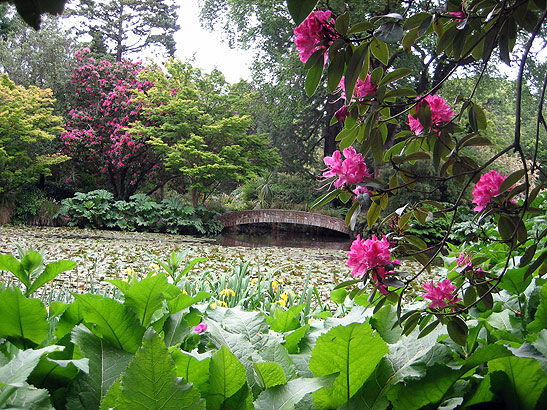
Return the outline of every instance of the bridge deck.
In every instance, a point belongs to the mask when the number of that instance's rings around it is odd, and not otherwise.
[[[311,212],[276,209],[262,209],[258,210],[251,210],[230,212],[219,216],[218,217],[226,227],[244,224],[261,223],[283,223],[316,226],[344,233],[349,235],[351,231],[345,226],[345,221],[339,218]]]

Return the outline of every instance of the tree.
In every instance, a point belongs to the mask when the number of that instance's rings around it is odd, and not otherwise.
[[[3,73],[0,77],[0,129],[0,198],[7,198],[23,185],[37,181],[40,175],[49,173],[50,166],[67,160],[69,158],[59,153],[51,153],[46,150],[44,144],[55,139],[63,131],[61,117],[53,115],[53,105],[52,92],[48,89],[44,90],[33,86],[26,88],[17,85]]]
[[[53,90],[55,98],[56,113],[64,113],[71,76],[74,66],[74,54],[79,47],[71,33],[60,25],[58,19],[51,17],[44,18],[40,31],[36,31],[25,24],[19,17],[15,16],[11,24],[9,32],[0,39],[0,69],[9,75],[10,79],[19,85],[26,87],[32,85],[42,88],[49,88]]]
[[[105,178],[109,188],[117,198],[128,199],[142,184],[154,179],[160,171],[158,165],[159,161],[142,135],[130,134],[127,130],[128,125],[140,118],[143,103],[134,97],[134,90],[147,91],[153,86],[148,80],[139,80],[139,75],[144,68],[141,63],[128,60],[112,63],[107,60],[97,61],[92,57],[87,56],[89,49],[77,51],[77,59],[81,64],[73,74],[73,98],[66,125],[66,131],[62,136],[66,151],[74,160],[76,168]]]
[[[205,74],[187,64],[180,61],[172,61],[166,64],[167,75],[159,70],[149,71],[147,78],[155,85],[147,92],[138,93],[144,104],[143,113],[144,120],[136,121],[132,135],[142,135],[164,161],[167,169],[171,172],[171,186],[176,189],[188,187],[192,193],[193,204],[197,205],[202,202],[222,184],[231,184],[240,183],[279,164],[279,159],[275,151],[268,147],[268,139],[266,135],[249,132],[251,125],[251,119],[245,112],[251,99],[248,94],[239,92],[244,86],[230,87],[220,72],[215,70],[210,74]]]
[[[171,0],[165,1],[143,0],[115,0],[106,2],[94,0],[80,0],[70,9],[70,14],[81,27],[80,34],[96,37],[99,32],[109,50],[119,63],[125,55],[135,54],[154,47],[159,47],[171,57],[175,51],[175,42],[172,35],[178,30],[177,19],[177,5]]]

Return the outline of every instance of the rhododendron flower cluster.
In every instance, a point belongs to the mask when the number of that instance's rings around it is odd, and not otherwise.
[[[347,265],[353,268],[351,275],[355,278],[363,278],[369,271],[372,283],[377,287],[382,294],[387,294],[387,286],[382,282],[386,277],[386,275],[392,271],[395,265],[401,264],[398,260],[391,260],[391,253],[390,249],[391,245],[384,235],[380,241],[374,234],[371,239],[363,240],[359,234],[356,239],[352,244],[348,256]]]
[[[330,170],[323,172],[323,177],[328,178],[335,176],[339,177],[334,183],[335,188],[339,188],[344,185],[362,182],[366,177],[370,177],[366,164],[364,161],[362,154],[356,152],[355,147],[349,147],[343,150],[344,160],[342,160],[342,153],[338,150],[335,151],[332,156],[328,156],[324,158],[324,162]]]
[[[449,305],[457,302],[461,300],[459,297],[458,299],[454,293],[456,287],[448,279],[444,279],[436,287],[432,281],[429,283],[424,284],[424,289],[429,291],[422,296],[426,299],[430,299],[432,302],[429,306],[429,308],[443,308]]]
[[[299,52],[301,61],[305,63],[314,52],[320,49],[327,49],[339,36],[334,27],[335,21],[331,16],[331,10],[325,11],[317,11],[309,15],[299,26],[294,29],[296,47]]]
[[[357,79],[356,88],[355,86],[353,97],[358,99],[362,99],[367,96],[375,94],[378,87],[377,85],[372,83],[370,79],[370,75],[367,76],[364,82],[359,78]],[[334,113],[338,121],[343,121],[349,114],[348,106],[344,105]],[[341,92],[340,96],[341,100],[346,98],[345,83],[345,79],[343,76],[338,87],[338,92]]]
[[[439,133],[439,128],[442,124],[442,123],[450,121],[454,113],[454,112],[441,96],[435,95],[427,95],[416,107],[418,110],[424,104],[429,104],[431,115],[431,123],[428,131],[433,131]],[[408,117],[410,129],[417,135],[419,135],[423,132],[424,128],[417,117],[415,118],[409,114]]]
[[[500,187],[507,175],[501,176],[499,172],[492,169],[489,173],[483,174],[475,185],[473,191],[473,199],[472,203],[476,204],[474,211],[481,212],[491,200],[492,197],[499,194]]]
[[[458,267],[472,267],[471,257],[472,256],[464,252],[461,252],[456,261]]]
[[[62,134],[65,151],[90,172],[106,175],[112,185],[118,190],[117,196],[128,196],[135,192],[138,183],[150,177],[158,161],[149,144],[142,137],[128,133],[128,126],[137,120],[146,121],[142,116],[143,103],[134,97],[134,91],[148,91],[153,85],[150,81],[140,79],[139,75],[144,68],[141,63],[125,60],[115,63],[106,60],[98,62],[91,57],[85,58],[90,49],[85,48],[76,52],[76,59],[82,64],[75,70],[72,81],[74,92],[72,104],[73,108],[69,113],[69,119],[65,125],[67,131]],[[127,195],[127,186],[133,186]]]

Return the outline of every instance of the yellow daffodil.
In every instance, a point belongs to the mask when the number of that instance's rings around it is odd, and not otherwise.
[[[226,302],[222,301],[218,301],[219,306],[224,307],[226,307],[227,309],[228,306]]]
[[[286,303],[286,299],[281,299],[275,302],[275,303],[283,307],[286,307],[287,301]]]
[[[157,270],[156,271],[160,269],[160,266],[157,264],[151,264],[149,267],[149,269],[153,270]]]
[[[188,295],[188,292],[187,291],[183,289],[182,292],[182,294],[187,295]]]
[[[210,306],[212,309],[216,309],[217,307],[217,303],[214,302],[210,304]]]
[[[280,298],[286,302],[288,298],[288,294],[285,292],[284,292],[280,294]]]
[[[257,284],[258,280],[257,278],[253,278],[250,283],[251,286],[253,286]]]
[[[235,297],[235,291],[231,289],[227,288],[221,291],[219,296],[222,298],[229,296]]]
[[[279,282],[277,280],[273,280],[271,284],[272,284],[273,291],[276,292],[279,285]]]

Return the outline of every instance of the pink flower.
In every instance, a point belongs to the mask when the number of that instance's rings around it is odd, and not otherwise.
[[[345,105],[343,106],[335,112],[335,116],[339,122],[345,120],[345,118],[349,116],[349,111],[347,106]]]
[[[424,298],[432,300],[432,303],[428,306],[431,308],[443,308],[450,304],[456,303],[456,302],[461,300],[453,293],[457,287],[451,284],[450,280],[445,279],[436,286],[432,282],[424,284],[424,289],[429,291],[423,295]]]
[[[206,331],[207,330],[207,326],[205,322],[201,322],[200,324],[194,327],[194,331],[198,334],[200,334]]]
[[[431,114],[431,122],[429,131],[434,131],[438,133],[439,131],[438,127],[442,125],[442,123],[450,121],[455,112],[449,106],[444,99],[437,95],[428,95],[415,107],[419,110],[422,104],[426,103],[429,105]],[[410,129],[417,135],[420,135],[424,129],[422,124],[419,122],[419,118],[414,118],[409,113],[408,117]]]
[[[482,174],[479,180],[475,185],[473,191],[473,199],[472,203],[478,204],[473,210],[478,212],[482,211],[490,201],[492,196],[498,195],[501,184],[506,179],[506,175],[501,176],[499,172],[493,170],[483,175]]]
[[[368,95],[374,95],[378,87],[377,85],[372,83],[369,75],[368,74],[364,82],[359,77],[357,80],[353,95],[358,99],[366,97]],[[338,87],[337,92],[341,90],[341,98],[346,99],[345,81],[345,77],[342,77]]]
[[[385,266],[391,264],[390,244],[384,236],[380,241],[374,234],[371,239],[363,240],[362,241],[360,235],[358,235],[356,240],[352,244],[348,256],[347,265],[353,268],[351,275],[355,278],[360,278],[364,276],[368,270],[377,267],[377,273],[382,280],[385,276]]]
[[[454,20],[461,21],[467,18],[467,15],[464,8],[463,3],[462,3],[459,11],[455,11],[447,13],[452,16],[453,16]]]
[[[355,196],[357,196],[361,194],[370,194],[370,191],[364,186],[359,185],[352,191]]]
[[[318,11],[309,15],[299,26],[294,29],[296,47],[299,52],[301,61],[305,63],[314,52],[320,49],[325,49],[333,43],[339,36],[334,29],[335,20],[331,16],[331,10],[325,11]]]
[[[461,267],[468,266],[472,266],[471,260],[471,256],[470,255],[463,252],[462,251],[456,261],[457,262],[457,266]]]
[[[370,177],[366,164],[364,161],[362,154],[356,152],[355,147],[348,147],[342,151],[346,160],[341,161],[341,154],[339,150],[335,151],[331,157],[325,157],[324,162],[330,170],[323,172],[323,177],[328,178],[334,176],[338,176],[338,179],[334,182],[334,186],[338,188],[346,184],[358,183],[362,182],[365,177]]]

